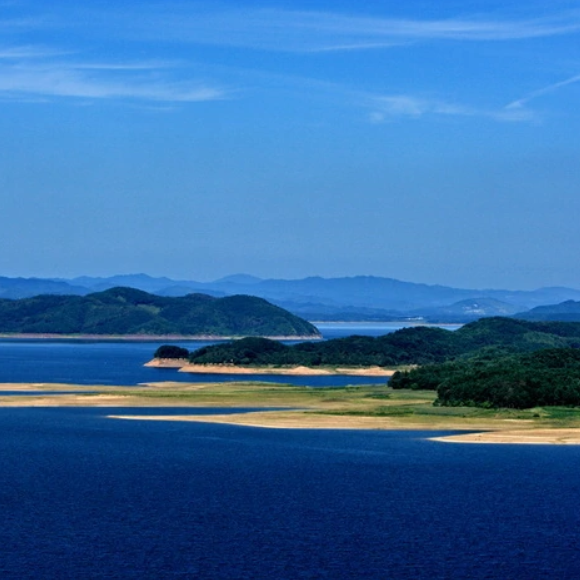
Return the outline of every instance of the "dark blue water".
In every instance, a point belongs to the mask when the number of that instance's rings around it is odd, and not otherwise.
[[[0,340],[0,383],[15,382],[119,385],[136,385],[140,383],[163,381],[194,382],[216,382],[249,380],[281,382],[287,384],[321,386],[342,386],[352,384],[384,384],[386,379],[374,377],[334,376],[305,377],[278,375],[249,375],[191,374],[181,373],[176,369],[157,369],[142,366],[153,358],[154,351],[164,342],[137,342],[121,341],[117,342],[40,340],[5,340]],[[171,343],[193,350],[213,343],[191,342]],[[352,332],[339,327],[333,331],[342,337]],[[369,331],[362,327],[361,332]],[[387,332],[386,326],[383,334]]]
[[[12,579],[45,578],[233,578],[426,579],[451,578],[502,579],[577,578],[580,571],[580,449],[575,447],[455,445],[425,441],[425,433],[274,430],[174,422],[122,421],[102,418],[107,409],[0,409],[0,577]]]
[[[367,384],[371,383],[384,384],[386,378],[343,376],[297,377],[291,376],[199,374],[180,373],[177,369],[162,369],[143,367],[145,363],[151,360],[156,349],[162,343],[120,342],[115,343],[105,342],[15,341],[0,341],[0,383],[20,382],[119,385],[136,385],[140,383],[163,381],[199,382],[214,382],[250,380],[283,382],[288,384],[322,386],[341,386],[349,384]],[[202,345],[185,343],[186,348],[192,349]]]
[[[580,577],[580,447],[456,445],[426,441],[424,433],[323,430],[271,430],[196,423],[112,420],[106,414],[182,414],[184,409],[0,409],[0,579],[178,578],[289,579],[448,579],[570,579]],[[134,384],[156,380],[192,380],[195,376],[142,367],[159,345],[148,343],[64,343],[0,342],[0,382],[63,382],[87,384]],[[205,409],[196,413],[225,412]]]
[[[94,341],[23,340],[0,339],[0,383],[13,382],[60,383],[113,385],[136,385],[142,383],[161,381],[196,382],[216,382],[250,380],[277,382],[299,385],[324,386],[343,386],[353,384],[384,384],[385,379],[380,377],[331,376],[307,377],[298,377],[283,375],[252,375],[190,374],[180,373],[175,369],[159,369],[144,367],[145,363],[152,359],[155,350],[165,342]],[[396,323],[320,323],[319,327],[325,339],[338,338],[354,334],[376,336],[387,334],[408,325]],[[192,351],[215,342],[197,341],[171,342]]]

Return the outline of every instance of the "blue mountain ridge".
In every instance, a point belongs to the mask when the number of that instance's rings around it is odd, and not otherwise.
[[[182,296],[192,293],[203,293],[218,297],[240,294],[247,294],[263,298],[300,316],[313,320],[392,320],[406,318],[433,320],[470,320],[484,316],[509,315],[526,311],[539,306],[559,304],[571,300],[580,300],[580,290],[561,287],[547,287],[534,290],[468,289],[401,281],[391,278],[372,276],[360,276],[333,278],[311,277],[300,279],[263,279],[245,274],[235,274],[210,282],[150,276],[146,274],[126,274],[107,277],[95,277],[85,276],[69,279],[14,278],[0,277],[0,298],[20,298],[43,294],[73,294],[82,295],[119,286],[125,286],[164,296]]]

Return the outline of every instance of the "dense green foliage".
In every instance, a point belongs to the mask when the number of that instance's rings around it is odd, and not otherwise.
[[[86,296],[68,296],[46,295],[17,300],[0,300],[0,333],[27,333],[119,335],[135,334],[140,335],[202,335],[225,336],[318,336],[318,330],[306,321],[260,298],[242,295],[217,298],[201,294],[193,294],[176,298],[156,296],[139,290],[119,287]]]
[[[154,358],[165,359],[187,359],[189,355],[188,349],[174,345],[162,345],[156,350],[154,354]]]
[[[445,406],[463,406],[502,407],[520,409],[542,406],[573,406],[580,404],[580,323],[530,322],[506,318],[487,318],[468,324],[454,332],[436,328],[417,327],[404,329],[379,337],[354,336],[317,343],[301,343],[293,346],[266,339],[245,339],[206,347],[190,353],[190,362],[243,365],[370,366],[422,365],[414,369],[395,373],[390,382],[393,389],[437,390],[437,404]]]
[[[543,348],[580,346],[580,324],[564,323],[534,323],[506,318],[488,318],[471,323],[454,332],[438,328],[421,327],[407,328],[380,337],[354,336],[314,343],[302,343],[295,345],[286,345],[269,341],[237,341],[205,347],[191,353],[190,360],[198,364],[293,365],[318,366],[322,365],[367,366],[377,365],[387,367],[414,364],[423,365],[431,363],[439,363],[476,354],[487,353],[492,349],[494,355],[521,352],[528,352]]]
[[[287,345],[271,340],[256,340],[246,339],[205,347],[191,353],[189,361],[200,364],[277,365],[302,365],[306,366],[335,365],[358,366],[391,366],[416,362],[426,363],[443,360],[456,352],[447,342],[450,332],[441,329],[420,327],[422,328],[406,329],[382,337],[354,336],[314,343],[301,343],[294,345]]]
[[[437,403],[446,406],[466,406],[501,407],[521,409],[539,406],[580,406],[580,349],[572,348],[560,348],[500,356],[479,356],[468,359],[452,361],[441,364],[428,365],[404,372],[398,372],[391,378],[390,385],[396,389],[423,389],[436,390],[438,395]]]

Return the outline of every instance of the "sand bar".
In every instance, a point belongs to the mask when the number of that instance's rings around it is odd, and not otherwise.
[[[580,428],[574,429],[543,429],[512,430],[509,429],[496,431],[476,433],[458,434],[450,436],[432,438],[431,440],[452,443],[468,443],[519,444],[547,444],[580,445]]]
[[[148,367],[163,368],[179,368],[179,372],[201,374],[267,375],[310,376],[327,376],[344,375],[351,376],[388,377],[393,375],[395,370],[376,366],[370,367],[319,367],[315,368],[303,366],[287,367],[246,367],[233,365],[211,364],[204,365],[198,364],[189,364],[182,359],[154,359],[144,365]]]
[[[343,388],[313,388],[252,381],[242,382],[212,383],[162,382],[130,387],[118,386],[55,384],[48,383],[0,384],[0,407],[107,407],[106,416],[117,419],[168,421],[191,421],[277,429],[336,429],[454,431],[452,435],[443,437],[434,433],[436,441],[450,443],[546,444],[580,445],[580,411],[560,410],[558,417],[568,413],[564,419],[555,418],[549,409],[535,409],[522,412],[481,410],[470,408],[433,408],[434,392],[394,391],[386,385],[360,385]],[[124,410],[118,414],[110,410],[116,407],[184,409],[179,415],[133,415]],[[195,408],[233,409],[233,414],[195,415]],[[234,412],[242,408],[257,409],[251,412]]]

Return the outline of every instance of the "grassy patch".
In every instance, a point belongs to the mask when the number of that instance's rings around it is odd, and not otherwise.
[[[347,423],[349,418],[364,417],[392,420],[393,428],[464,428],[493,429],[519,426],[528,427],[555,427],[580,428],[580,408],[550,407],[521,410],[507,409],[489,409],[474,407],[444,407],[432,405],[437,395],[432,391],[395,390],[383,385],[353,385],[345,387],[314,387],[273,384],[274,383],[245,381],[233,383],[163,383],[139,387],[84,386],[66,385],[74,392],[69,395],[41,395],[42,400],[52,399],[54,405],[84,405],[103,404],[98,401],[99,396],[123,397],[119,405],[142,407],[215,407],[234,408],[239,407],[303,409],[307,415],[344,416]],[[3,397],[3,402],[13,404],[17,398],[20,404],[26,406],[38,397]],[[54,390],[54,385],[45,385],[47,389]]]

